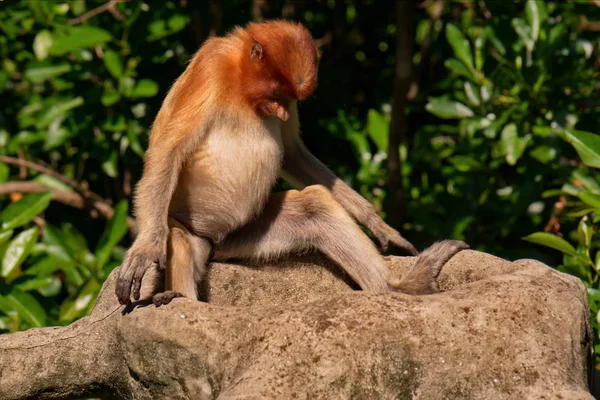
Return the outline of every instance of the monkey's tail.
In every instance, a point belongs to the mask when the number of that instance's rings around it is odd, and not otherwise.
[[[435,293],[439,292],[436,279],[442,268],[454,255],[463,250],[469,248],[469,245],[461,241],[453,240],[445,240],[436,242],[419,254],[414,266],[399,279],[390,280],[389,284],[393,289],[407,294],[418,295]]]

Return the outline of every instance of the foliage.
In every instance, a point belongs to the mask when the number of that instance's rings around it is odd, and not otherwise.
[[[67,324],[89,313],[102,284],[112,269],[119,265],[119,261],[122,257],[123,249],[115,247],[127,232],[126,220],[128,209],[127,201],[123,201],[117,205],[113,218],[109,221],[105,230],[95,249],[91,251],[85,238],[73,225],[65,223],[58,227],[46,223],[37,226],[31,222],[49,206],[52,195],[51,191],[28,195],[6,207],[0,215],[0,316],[0,329],[14,331],[34,327]]]
[[[184,68],[187,60],[210,34],[223,34],[236,24],[243,24],[255,17],[284,17],[302,21],[323,44],[319,86],[314,96],[300,106],[304,139],[311,150],[385,214],[388,175],[386,167],[391,116],[397,30],[414,33],[413,72],[406,138],[400,149],[406,204],[407,217],[400,230],[420,248],[443,237],[466,240],[473,248],[511,259],[533,257],[581,278],[588,288],[595,329],[600,305],[598,238],[600,196],[598,90],[599,39],[594,32],[600,19],[600,8],[588,3],[555,1],[459,2],[429,1],[417,4],[411,29],[395,25],[395,2],[344,1],[288,2],[269,0],[259,11],[252,1],[194,2],[189,1],[147,2],[140,0],[118,3],[113,10],[90,17],[89,11],[102,4],[78,0],[67,2],[18,1],[0,3],[0,96],[0,155],[34,162],[40,169],[0,163],[0,191],[15,182],[43,185],[42,193],[14,191],[0,199],[0,329],[9,331],[47,324],[65,324],[87,313],[105,276],[118,264],[130,240],[126,219],[133,188],[140,175],[149,129],[167,89]],[[56,193],[80,196],[83,204],[75,208]],[[98,204],[116,211],[109,221],[102,220]]]

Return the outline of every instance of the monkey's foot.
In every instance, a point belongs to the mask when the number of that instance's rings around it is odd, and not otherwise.
[[[159,293],[153,296],[152,300],[154,305],[158,307],[162,305],[166,305],[170,303],[174,298],[183,297],[185,297],[180,293],[172,291],[164,291],[166,292]]]

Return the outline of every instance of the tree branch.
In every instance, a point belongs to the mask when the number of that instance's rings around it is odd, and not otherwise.
[[[82,23],[100,14],[108,11],[116,19],[120,21],[126,20],[126,16],[124,15],[116,8],[118,3],[129,1],[130,0],[111,0],[106,3],[100,6],[95,8],[84,14],[78,17],[68,20],[66,24],[73,25],[77,25]]]
[[[52,192],[52,200],[56,201],[74,208],[81,209],[91,208],[91,210],[97,211],[98,214],[108,220],[112,218],[114,214],[114,209],[104,201],[94,200],[90,202],[85,199],[82,195],[77,193],[54,189],[34,182],[22,181],[12,181],[0,185],[0,195],[8,195],[15,192],[19,193],[30,194],[44,192],[48,191]],[[132,235],[135,235],[136,229],[135,219],[127,216],[127,224]]]

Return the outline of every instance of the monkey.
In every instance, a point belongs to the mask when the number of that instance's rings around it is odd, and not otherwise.
[[[303,250],[319,250],[331,259],[353,279],[363,291],[397,291],[414,295],[438,292],[435,279],[442,265],[455,253],[468,246],[460,241],[444,241],[421,253],[414,267],[400,279],[392,278],[380,252],[394,246],[413,255],[419,254],[414,246],[379,216],[374,206],[339,178],[307,149],[300,136],[298,103],[310,97],[316,89],[320,53],[309,31],[299,23],[282,20],[273,20],[235,28],[224,37],[212,37],[206,40],[168,91],[152,126],[141,178],[135,188],[134,207],[138,233],[118,270],[116,294],[121,304],[129,304],[147,290],[155,305],[167,304],[177,296],[198,300],[198,285],[209,262],[234,258],[264,260]],[[165,271],[165,290],[157,294],[155,286],[142,290],[142,280],[151,281],[156,271]],[[296,189],[271,194],[272,189],[280,176],[289,181]],[[361,229],[359,224],[371,232],[378,246]]]

